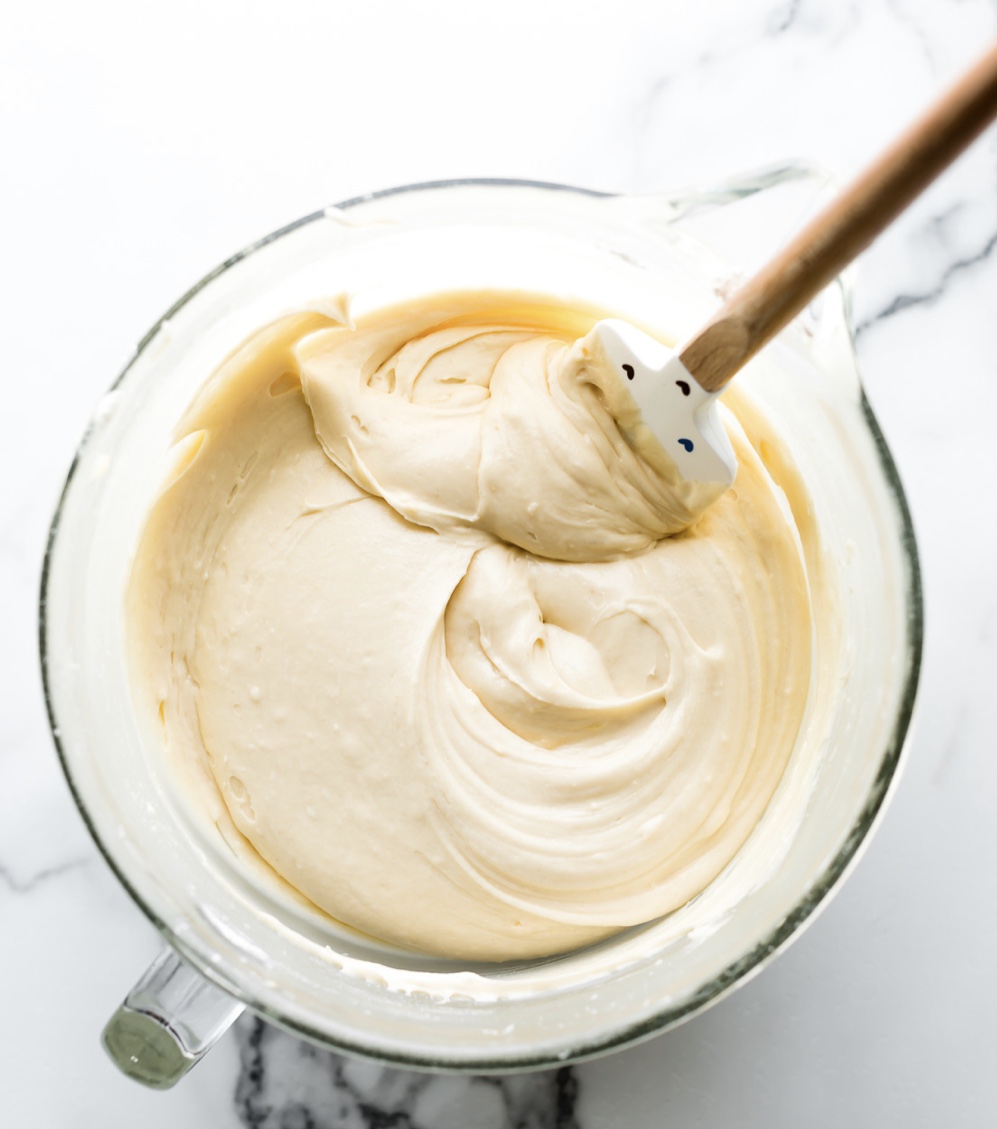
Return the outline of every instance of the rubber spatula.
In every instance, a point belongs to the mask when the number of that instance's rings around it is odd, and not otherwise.
[[[995,45],[985,56],[761,270],[745,283],[698,332],[673,352],[630,324],[616,319],[602,320],[592,330],[640,409],[644,420],[687,483],[699,485],[705,506],[734,481],[737,463],[716,407],[719,394],[735,374],[857,256],[997,117],[997,49]]]

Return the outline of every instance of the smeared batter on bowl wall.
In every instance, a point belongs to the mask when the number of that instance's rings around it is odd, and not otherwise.
[[[774,481],[729,395],[726,421],[741,466],[734,486],[689,529],[672,537],[687,505],[668,458],[640,426],[628,393],[591,352],[584,335],[595,319],[537,296],[478,293],[447,295],[372,314],[346,328],[319,314],[296,314],[261,330],[213,375],[178,427],[175,466],[141,537],[127,600],[140,707],[158,714],[164,745],[174,765],[201,766],[215,784],[236,827],[269,866],[332,918],[392,943],[435,955],[496,960],[561,952],[667,913],[702,891],[736,853],[764,812],[798,738],[810,681],[811,617],[803,556],[783,490],[800,484]]]

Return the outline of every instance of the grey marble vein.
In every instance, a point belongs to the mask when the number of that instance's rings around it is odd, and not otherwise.
[[[938,72],[938,61],[932,46],[931,39],[921,22],[910,11],[908,5],[901,0],[887,0],[887,7],[899,24],[908,30],[919,45],[930,70],[933,74]]]
[[[771,10],[763,25],[762,39],[779,37],[785,33],[802,31],[824,39],[830,31],[835,32],[831,42],[835,43],[857,26],[861,10],[855,0],[850,0],[830,6],[808,0],[784,0]]]
[[[767,29],[770,34],[777,35],[791,28],[798,18],[805,0],[787,0],[787,2],[780,4],[771,14],[767,23]]]
[[[575,1070],[568,1066],[549,1072],[503,1076],[452,1076],[415,1073],[346,1058],[297,1039],[254,1017],[246,1016],[237,1027],[241,1067],[235,1095],[237,1114],[246,1129],[582,1129],[576,1111],[579,1087]]]
[[[26,878],[20,878],[13,873],[11,869],[0,863],[0,885],[5,887],[14,894],[26,894],[30,893],[43,884],[67,873],[80,869],[89,863],[90,859],[72,859],[67,862],[42,868]]]
[[[953,278],[988,260],[997,248],[997,230],[989,234],[977,249],[966,255],[952,260],[947,263],[934,283],[926,289],[900,293],[881,309],[859,321],[855,327],[855,336],[859,337],[874,325],[914,306],[930,305],[941,299],[945,294]]]

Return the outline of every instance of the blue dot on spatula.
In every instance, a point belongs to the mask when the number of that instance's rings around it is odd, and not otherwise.
[[[679,438],[678,441],[684,448],[688,452],[692,452],[694,445],[692,440],[685,438]]]

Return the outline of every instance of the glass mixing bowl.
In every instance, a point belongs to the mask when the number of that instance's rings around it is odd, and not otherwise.
[[[815,634],[814,686],[806,724],[817,738],[806,755],[798,749],[763,820],[725,872],[683,909],[585,950],[539,961],[477,967],[411,956],[352,935],[251,877],[196,814],[167,770],[156,733],[133,709],[126,658],[123,595],[139,530],[163,477],[175,421],[220,360],[257,327],[291,310],[346,290],[362,310],[437,291],[480,287],[526,289],[615,310],[676,340],[699,326],[742,272],[768,254],[827,185],[815,172],[793,165],[701,190],[649,197],[610,196],[554,185],[484,180],[417,185],[356,199],[304,218],[237,254],[192,289],[152,329],[99,407],[75,457],[52,527],[42,583],[40,635],[42,666],[52,731],[70,787],[93,836],[115,873],[170,946],[108,1024],[104,1042],[121,1068],[153,1086],[174,1083],[247,1005],[284,1028],[349,1053],[416,1068],[479,1071],[538,1068],[589,1057],[645,1038],[688,1017],[750,978],[796,934],[843,879],[875,825],[896,775],[913,705],[922,641],[921,594],[913,533],[898,476],[857,379],[845,288],[833,286],[737,379],[778,428],[810,491],[799,519],[814,598],[833,611]]]

